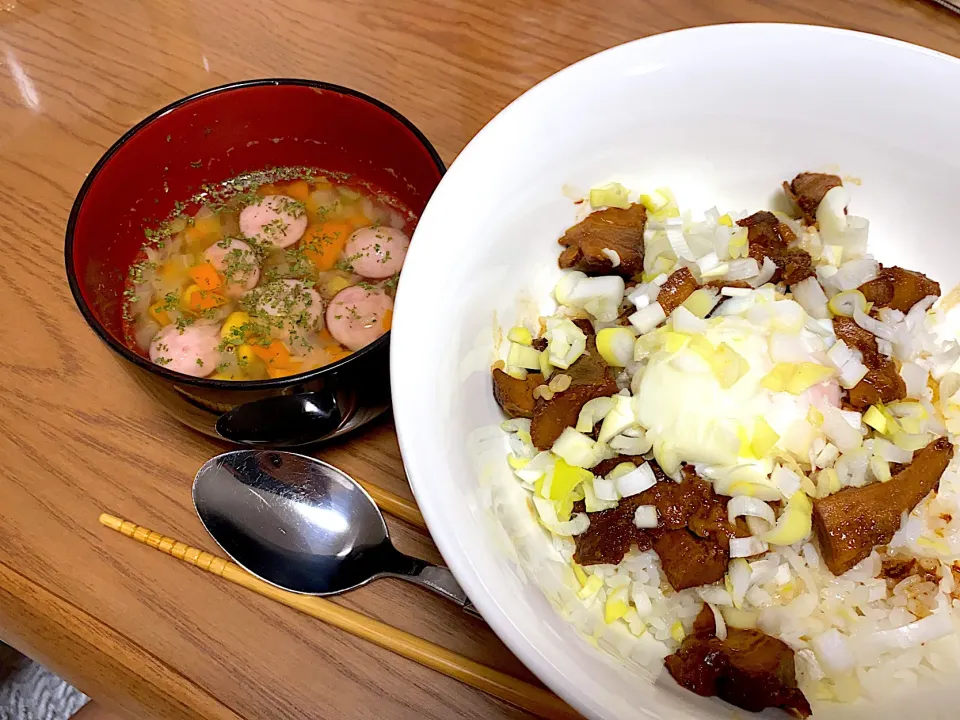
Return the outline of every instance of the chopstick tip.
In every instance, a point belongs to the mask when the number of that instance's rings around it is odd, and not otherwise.
[[[99,517],[99,523],[114,530],[120,530],[123,523],[122,519],[106,513],[102,513]]]

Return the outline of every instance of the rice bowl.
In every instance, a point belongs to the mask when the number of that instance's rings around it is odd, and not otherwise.
[[[951,136],[935,117],[929,135],[898,140],[916,146],[911,153],[899,152],[884,139],[895,136],[879,110],[897,96],[900,108],[929,105],[933,87],[915,81],[921,66],[938,78],[956,71],[954,63],[934,54],[863,36],[816,29],[755,26],[689,31],[620,47],[563,73],[525,96],[489,126],[460,157],[425,213],[407,265],[407,285],[400,288],[395,329],[402,338],[405,318],[409,335],[395,347],[393,369],[398,425],[404,457],[417,497],[444,554],[493,628],[555,690],[591,716],[631,717],[639,703],[657,717],[705,716],[729,717],[730,707],[684,694],[670,682],[636,683],[637,674],[653,676],[589,648],[539,597],[544,584],[555,605],[565,606],[569,564],[531,517],[523,491],[505,460],[509,447],[499,424],[503,418],[489,395],[489,368],[494,359],[493,310],[504,334],[526,315],[551,316],[551,294],[560,276],[555,242],[578,218],[571,197],[614,180],[635,191],[670,185],[683,208],[769,209],[778,181],[803,168],[829,169],[832,163],[863,182],[851,188],[856,214],[871,219],[870,245],[878,259],[925,272],[948,289],[958,277],[946,243],[938,242],[935,218],[944,218],[949,203],[942,189],[956,167],[932,147],[951,143]],[[839,69],[823,83],[838,112],[810,133],[804,109],[783,110],[755,103],[724,105],[725,91],[713,90],[736,77],[761,83],[773,77],[757,66],[782,64],[784,45],[815,41],[822,51],[817,62]],[[894,668],[889,676],[861,683],[860,692],[897,681],[899,693],[882,704],[842,705],[812,697],[817,717],[855,716],[861,707],[873,717],[909,707],[911,694]],[[571,82],[588,96],[577,101],[590,106],[591,88],[576,81],[596,80],[596,103],[606,103],[603,121],[572,111],[552,138],[535,137],[537,123],[564,106]],[[859,63],[839,64],[852,47],[873,58],[896,54],[900,63],[913,63],[909,79],[878,87]],[[450,305],[439,311],[416,281],[421,266],[470,267],[433,283],[430,293],[443,292]],[[691,601],[674,604],[675,617],[659,615],[665,627],[647,631],[653,640],[696,616],[703,598],[688,589]],[[429,310],[438,320],[440,341],[413,342],[414,314]],[[659,571],[651,554],[635,553],[627,556],[632,584]],[[604,649],[629,658],[638,644],[628,627],[625,635],[599,638]],[[907,185],[920,211],[906,220],[893,210]],[[469,195],[472,214],[485,217],[485,226],[458,218],[456,240],[447,231]],[[680,61],[694,45],[713,60],[709,68]],[[644,101],[653,89],[664,94],[656,116]],[[842,87],[864,88],[856,103],[842,101]],[[722,109],[720,121],[704,122],[703,105]],[[507,180],[496,170],[511,162],[524,169]],[[782,553],[774,559],[793,573],[796,558]],[[932,662],[946,668],[953,655],[943,648]],[[924,250],[898,240],[919,235],[925,238]],[[872,584],[864,567],[864,580],[841,594]],[[751,57],[725,49],[750,46]],[[430,451],[416,436],[432,437]],[[605,600],[586,609],[601,613]],[[801,546],[796,555],[810,568]],[[852,137],[848,127],[865,129]]]

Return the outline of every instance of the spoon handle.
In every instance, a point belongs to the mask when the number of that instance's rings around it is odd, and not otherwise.
[[[448,568],[431,564],[423,560],[406,555],[397,551],[393,551],[386,569],[380,575],[387,577],[396,577],[424,587],[458,604],[468,612],[479,617],[479,613],[475,609],[468,597]]]

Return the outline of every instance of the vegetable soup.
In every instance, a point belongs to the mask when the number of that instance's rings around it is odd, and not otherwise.
[[[156,229],[145,229],[147,240],[138,259],[130,268],[124,302],[127,343],[157,364],[187,375],[222,380],[260,380],[297,374],[331,364],[368,345],[390,329],[394,295],[416,217],[396,201],[365,187],[303,168],[286,168],[237,177],[217,187],[207,187],[190,203],[198,209],[188,214],[179,203],[172,218]]]

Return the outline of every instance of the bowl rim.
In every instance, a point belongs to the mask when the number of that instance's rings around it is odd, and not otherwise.
[[[572,684],[542,646],[529,638],[515,620],[509,605],[502,602],[502,594],[479,571],[469,552],[461,548],[458,539],[458,529],[446,513],[442,499],[431,490],[444,479],[437,472],[437,463],[445,454],[434,444],[432,453],[423,446],[424,430],[416,424],[415,387],[398,382],[403,372],[401,364],[411,359],[410,345],[405,339],[400,342],[400,353],[391,353],[391,373],[396,431],[407,478],[436,546],[472,602],[498,637],[547,687],[587,717],[607,717],[608,710],[602,698],[589,697]],[[928,56],[959,66],[960,58],[917,44],[874,33],[808,23],[732,22],[689,27],[649,35],[610,46],[562,67],[526,89],[487,121],[460,152],[448,171],[447,183],[457,181],[457,163],[473,145],[484,141],[490,132],[518,112],[518,104],[530,102],[528,96],[560,82],[579,67],[596,62],[598,57],[627,52],[627,48],[646,48],[655,43],[696,36],[714,41],[741,33],[797,33],[808,39],[831,38],[835,41],[868,44],[897,52]],[[659,708],[635,708],[637,716],[657,720],[665,717]],[[401,328],[407,324],[405,317],[414,311],[404,309],[409,302],[400,302],[394,326]],[[428,216],[432,199],[420,219]]]
[[[102,155],[87,175],[74,200],[65,231],[64,254],[66,275],[74,301],[87,323],[105,344],[122,357],[144,370],[179,384],[211,389],[228,390],[253,390],[277,388],[313,380],[325,373],[337,370],[388,345],[390,338],[390,330],[368,345],[333,363],[299,374],[264,380],[218,380],[181,374],[154,363],[115,338],[96,317],[83,297],[74,262],[73,254],[76,226],[82,206],[92,186],[105,166],[122,147],[148,125],[184,106],[204,98],[254,87],[274,86],[297,86],[314,88],[354,97],[386,113],[407,128],[428,153],[442,179],[446,172],[446,166],[434,146],[419,128],[401,113],[385,103],[363,92],[337,84],[312,79],[279,77],[244,80],[224,84],[192,93],[176,100],[153,112],[126,131]]]

